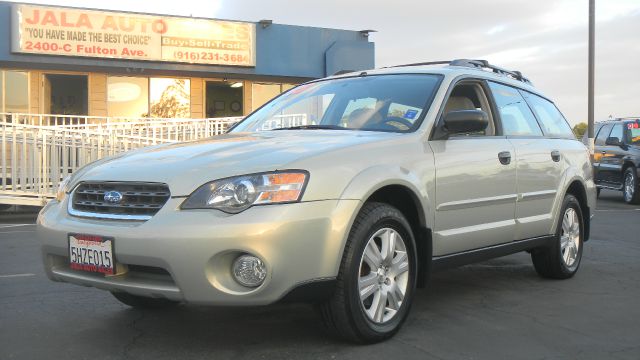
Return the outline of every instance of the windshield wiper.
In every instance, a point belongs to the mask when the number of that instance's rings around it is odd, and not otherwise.
[[[349,129],[341,126],[335,125],[298,125],[300,126],[296,126],[279,128],[271,129],[274,130],[317,130],[315,129],[322,130],[351,130]]]

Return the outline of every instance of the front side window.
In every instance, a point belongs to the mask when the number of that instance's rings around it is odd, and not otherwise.
[[[623,129],[622,124],[615,124],[609,136],[609,137],[616,138],[620,141],[624,141],[623,134]]]
[[[427,103],[432,97],[440,82],[441,76],[426,74],[409,74],[405,75],[380,75],[324,80],[299,86],[275,99],[247,118],[232,130],[232,132],[248,132],[269,130],[301,126],[315,126],[340,129],[402,132],[410,131],[416,127],[425,110]]]
[[[504,135],[525,136],[542,136],[542,132],[533,114],[526,103],[524,99],[518,90],[512,87],[492,82],[489,82],[500,116],[503,132]]]
[[[523,95],[540,122],[546,135],[552,137],[575,138],[575,136],[571,128],[555,105],[549,101],[541,97],[527,92],[521,91],[522,95]]]
[[[485,93],[482,86],[475,82],[464,82],[455,86],[445,104],[443,112],[444,117],[445,115],[452,111],[469,110],[481,110],[487,114],[489,121],[487,128],[485,130],[474,133],[464,134],[464,136],[473,136],[484,135],[491,136],[495,135],[495,128],[492,113]]]
[[[608,137],[610,132],[611,132],[612,125],[608,124],[601,127],[595,139],[595,145],[602,146],[604,146],[607,138]]]

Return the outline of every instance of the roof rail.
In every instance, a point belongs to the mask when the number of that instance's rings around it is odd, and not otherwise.
[[[443,65],[467,67],[479,69],[483,70],[488,69],[497,74],[503,75],[519,81],[531,84],[531,81],[522,75],[521,71],[513,71],[492,65],[486,60],[459,59],[448,61],[439,61],[415,63],[391,66],[387,67],[390,68],[401,67],[435,65]]]

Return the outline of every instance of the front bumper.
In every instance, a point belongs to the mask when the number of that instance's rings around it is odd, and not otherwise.
[[[278,301],[294,289],[313,282],[336,278],[351,219],[360,204],[358,200],[329,200],[253,207],[239,214],[232,215],[213,210],[179,210],[183,198],[171,198],[153,218],[144,222],[134,222],[81,218],[68,215],[66,201],[49,203],[41,212],[38,218],[37,232],[41,243],[45,270],[50,279],[115,291],[124,291],[135,295],[164,298],[192,303],[215,305],[263,305]],[[128,265],[131,271],[124,275],[109,277],[71,270],[68,265],[68,233],[80,233],[114,237],[114,250],[117,263]],[[257,288],[242,287],[232,279],[231,268],[232,261],[241,253],[251,253],[261,258],[267,266],[267,276],[265,282]]]

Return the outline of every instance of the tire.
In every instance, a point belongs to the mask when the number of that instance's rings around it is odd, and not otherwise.
[[[325,302],[320,305],[320,313],[327,330],[346,340],[359,343],[373,343],[382,341],[394,335],[404,322],[409,312],[416,286],[417,272],[417,259],[415,241],[409,224],[401,212],[388,204],[371,202],[364,205],[351,228],[343,254],[334,294]],[[394,244],[393,251],[389,252],[390,244]],[[361,300],[361,291],[365,294]],[[365,282],[361,288],[360,281]]]
[[[638,183],[637,172],[635,167],[631,166],[624,171],[623,177],[623,198],[626,203],[631,204],[640,204],[640,193]]]
[[[580,205],[577,199],[572,194],[566,194],[559,215],[557,228],[552,245],[542,248],[534,249],[531,254],[532,260],[537,273],[543,278],[560,279],[565,279],[573,277],[578,270],[581,260],[583,250],[584,232],[584,220]]]
[[[171,307],[176,306],[180,303],[178,302],[161,298],[154,298],[138,296],[123,292],[110,292],[114,297],[122,303],[131,307],[139,309],[158,309]]]

